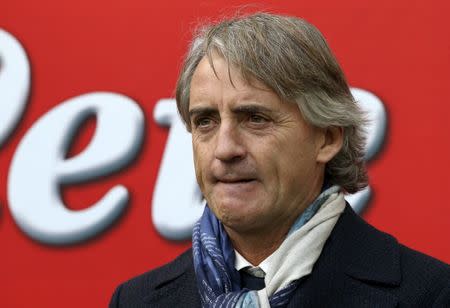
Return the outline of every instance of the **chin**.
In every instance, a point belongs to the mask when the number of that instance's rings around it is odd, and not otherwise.
[[[235,233],[243,235],[246,234],[255,234],[255,232],[259,234],[260,227],[258,224],[258,220],[253,217],[247,217],[228,217],[221,221],[228,233],[231,230]]]
[[[255,220],[258,221],[257,217],[259,217],[258,210],[262,209],[257,205],[258,203],[253,202],[250,204],[244,201],[238,201],[240,202],[233,201],[235,202],[223,202],[217,207],[210,207],[218,219],[226,226],[236,230],[242,229],[246,229],[250,226],[253,225]]]

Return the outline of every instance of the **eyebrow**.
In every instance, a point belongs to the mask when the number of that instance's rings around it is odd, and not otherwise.
[[[189,117],[192,118],[195,116],[200,115],[205,115],[205,116],[217,113],[218,112],[217,109],[209,107],[198,107],[194,108],[193,107],[190,111],[189,109]]]
[[[248,114],[255,113],[271,113],[274,111],[273,110],[264,106],[253,104],[249,104],[251,105],[244,105],[238,106],[232,109],[233,113],[244,113]]]
[[[232,108],[232,112],[236,114],[240,114],[245,113],[245,114],[260,113],[271,113],[274,111],[273,110],[264,106],[253,104],[249,104],[251,105],[242,105]],[[191,118],[198,115],[205,115],[205,116],[218,113],[217,109],[216,108],[206,107],[195,107],[190,110],[189,113],[190,118]]]

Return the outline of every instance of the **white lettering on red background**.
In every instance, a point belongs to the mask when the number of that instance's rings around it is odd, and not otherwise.
[[[35,240],[49,244],[71,244],[83,241],[94,236],[109,227],[122,213],[129,198],[129,193],[124,186],[118,185],[110,189],[98,202],[83,210],[73,211],[67,208],[61,199],[59,188],[61,184],[72,184],[94,179],[121,169],[129,164],[139,151],[143,139],[144,125],[144,116],[138,104],[129,98],[120,94],[104,92],[94,92],[78,96],[63,102],[46,113],[29,129],[18,145],[10,167],[8,181],[8,202],[13,218],[22,231]],[[29,77],[29,66],[23,64],[23,49],[15,39],[8,39],[5,44],[0,44],[0,56],[5,69],[0,72],[1,76],[8,81],[9,93],[17,91],[28,92],[28,87],[17,87],[14,81],[23,82],[23,78],[16,77],[22,74]],[[69,147],[78,127],[90,116],[96,116],[97,123],[93,138],[85,150],[74,157],[65,159]],[[27,96],[23,93],[1,97],[2,107],[9,111],[8,118],[2,113],[7,123],[15,123],[20,115],[21,106],[25,104],[23,98]],[[2,135],[6,136],[11,133],[13,124],[1,128]],[[21,50],[19,60],[15,60],[11,50]]]
[[[8,187],[8,203],[15,222],[30,237],[40,242],[59,245],[73,244],[90,238],[110,227],[117,218],[121,216],[129,198],[127,189],[121,185],[114,186],[99,201],[87,208],[77,211],[68,210],[61,199],[59,188],[60,184],[72,184],[94,179],[127,167],[138,153],[143,139],[144,115],[136,102],[121,94],[102,92],[92,92],[72,98],[51,109],[30,128],[17,147],[9,170]],[[155,105],[154,118],[159,125],[170,128],[150,208],[153,224],[162,236],[171,240],[189,239],[193,225],[201,215],[205,203],[196,181],[192,153],[191,138],[178,115],[174,99],[162,99]],[[0,115],[0,146],[12,132],[26,105],[30,84],[29,65],[25,51],[14,37],[0,29],[0,98],[2,111]],[[373,94],[365,90],[352,88],[352,94],[368,116],[366,154],[365,158],[367,162],[373,159],[381,149],[385,138],[387,118],[382,101]],[[85,150],[74,157],[65,158],[68,148],[79,125],[90,116],[96,116],[97,124],[94,136]],[[368,188],[346,198],[357,212],[362,212],[370,200],[372,189]]]
[[[1,109],[0,116],[0,147],[12,132],[20,117],[26,105],[30,87],[30,68],[28,59],[26,54],[20,43],[11,35],[7,32],[0,29],[0,105]]]

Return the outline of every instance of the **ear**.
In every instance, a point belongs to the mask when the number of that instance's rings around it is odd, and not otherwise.
[[[321,143],[319,144],[319,148],[316,160],[317,162],[325,164],[329,162],[341,149],[343,144],[343,127],[329,127],[322,130],[322,134],[323,132],[323,137],[319,139],[321,139]]]

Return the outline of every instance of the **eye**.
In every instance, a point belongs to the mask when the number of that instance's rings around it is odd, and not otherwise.
[[[199,126],[207,126],[211,123],[211,119],[207,118],[200,118],[199,120],[198,118],[196,125]]]
[[[195,127],[201,130],[203,130],[208,129],[214,125],[214,120],[210,117],[199,117],[193,120]]]
[[[249,122],[253,124],[264,124],[268,122],[269,120],[265,117],[258,114],[253,114],[249,116]]]

